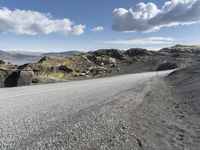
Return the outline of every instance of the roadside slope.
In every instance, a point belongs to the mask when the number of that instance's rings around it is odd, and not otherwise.
[[[141,107],[137,111],[133,111],[133,125],[139,126],[134,132],[139,141],[141,149],[175,149],[179,150],[186,149],[195,150],[199,149],[200,145],[200,107],[200,103],[199,99],[200,95],[200,66],[195,66],[193,67],[187,68],[175,71],[165,78],[158,78],[154,84],[146,95],[144,102],[140,105]]]

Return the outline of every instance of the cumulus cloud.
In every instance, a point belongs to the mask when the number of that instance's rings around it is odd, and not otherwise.
[[[113,30],[122,31],[140,31],[144,32],[158,30],[162,27],[165,27],[179,25],[191,24],[200,22],[200,0],[172,0],[164,3],[164,5],[160,9],[153,3],[139,3],[134,7],[127,10],[128,9],[121,8],[115,9],[113,12],[113,27],[112,25]]]
[[[85,27],[86,29],[85,25],[76,25],[72,27],[72,34],[78,35],[82,35],[84,32]]]
[[[62,19],[56,19],[51,16],[51,14],[46,14],[35,11],[25,10],[21,10],[17,9],[15,10],[11,10],[7,8],[0,8],[0,33],[6,33],[23,34],[30,35],[45,34],[49,34],[56,33],[67,35],[69,34],[80,35],[84,33],[85,25],[75,25],[73,22],[66,18]]]
[[[146,38],[140,38],[128,40],[120,40],[108,41],[104,41],[105,44],[121,45],[130,45],[145,46],[161,45],[166,44],[173,44],[175,40],[173,39],[175,38],[167,37],[148,37]]]
[[[98,26],[96,27],[95,27],[91,30],[94,32],[100,32],[104,30],[104,27]]]

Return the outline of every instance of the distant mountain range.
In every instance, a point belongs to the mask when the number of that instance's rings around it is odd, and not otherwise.
[[[53,56],[64,57],[76,55],[80,54],[82,52],[76,51],[67,51],[65,52],[56,52],[44,53],[40,55],[43,56]]]
[[[0,59],[4,60],[8,60],[13,59],[12,55],[8,53],[1,50],[0,51]]]
[[[80,52],[78,51],[72,51],[60,52],[40,53],[36,53],[20,52],[8,52],[0,50],[0,60],[13,61],[23,61],[32,62],[36,61],[35,62],[39,61],[42,57],[49,56],[55,56],[64,57],[80,54]]]

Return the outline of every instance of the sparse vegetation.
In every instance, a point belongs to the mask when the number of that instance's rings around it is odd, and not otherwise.
[[[159,51],[149,51],[145,49],[133,48],[126,51],[119,50],[115,49],[103,49],[92,52],[93,51],[78,54],[73,56],[65,57],[59,57],[55,56],[43,57],[38,63],[34,63],[26,64],[21,66],[17,66],[10,64],[0,63],[1,67],[12,69],[25,69],[30,68],[34,73],[34,79],[40,78],[40,80],[36,80],[40,83],[42,79],[49,78],[57,80],[69,80],[90,78],[107,76],[111,76],[120,74],[141,72],[148,71],[156,71],[187,67],[200,63],[200,47],[180,45],[177,45],[170,48],[164,48]]]

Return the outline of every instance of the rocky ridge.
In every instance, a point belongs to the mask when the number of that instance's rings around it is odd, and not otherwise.
[[[62,81],[78,79],[95,78],[97,77],[110,76],[128,73],[144,72],[149,71],[164,70],[188,67],[200,63],[200,47],[196,46],[175,45],[175,46],[168,48],[164,48],[159,51],[149,51],[145,49],[137,48],[133,48],[125,51],[116,49],[101,49],[96,51],[92,51],[78,54],[73,56],[66,57],[48,56],[42,58],[38,63],[34,63],[26,64],[21,66],[17,66],[0,62],[0,67],[7,68],[13,70],[10,72],[16,72],[16,70],[20,72],[31,72],[30,81],[25,83],[24,85],[28,85],[32,83],[44,83]],[[6,72],[4,69],[0,74],[4,74],[2,72]],[[22,85],[24,84],[16,84],[14,86]],[[6,81],[4,80],[1,79],[1,83]]]

